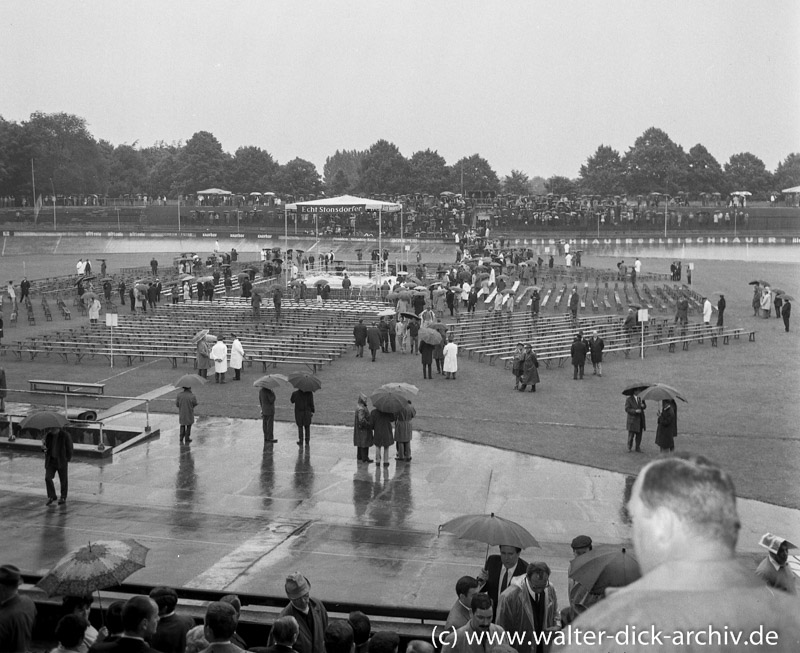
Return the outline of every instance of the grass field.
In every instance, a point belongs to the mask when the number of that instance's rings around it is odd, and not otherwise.
[[[756,342],[732,341],[728,346],[692,345],[690,352],[649,351],[646,360],[607,356],[602,379],[589,374],[584,381],[573,381],[571,368],[540,370],[542,379],[535,394],[514,392],[511,371],[461,357],[457,381],[445,381],[442,376],[423,382],[418,357],[398,353],[380,356],[376,363],[353,357],[352,351],[319,373],[324,389],[317,394],[315,422],[350,425],[357,395],[392,380],[418,384],[416,429],[560,460],[633,474],[658,453],[654,443],[657,406],[648,407],[644,454],[627,454],[622,389],[629,379],[661,381],[681,389],[690,402],[679,406],[677,449],[705,454],[733,472],[740,496],[800,509],[800,405],[797,400],[800,379],[797,330],[785,334],[782,321],[752,317],[750,279],[764,278],[796,295],[800,285],[800,264],[727,261],[696,261],[695,289],[702,292],[724,291],[727,299],[726,325],[757,329]],[[191,367],[172,370],[166,361],[112,369],[97,360],[74,365],[47,359],[20,362],[7,355],[3,362],[10,388],[25,389],[29,378],[47,378],[105,383],[108,395],[138,395],[169,382]],[[198,390],[199,414],[258,418],[259,413],[254,381],[261,369],[245,368],[242,384],[211,385]],[[30,277],[60,274],[74,264],[74,256],[52,256],[42,261],[28,256],[25,267],[37,269]],[[149,261],[149,254],[127,254],[109,257],[109,270]],[[278,392],[278,419],[292,420],[288,389]],[[588,254],[584,258],[584,266],[612,268],[615,261]],[[151,410],[172,412],[174,399],[169,395],[152,403]],[[35,329],[54,329],[77,325],[88,319],[74,316],[72,325],[59,319]],[[669,260],[644,258],[645,269],[667,271]],[[5,341],[22,338],[25,326],[6,330]],[[2,268],[21,270],[21,261],[5,256]],[[15,394],[9,400],[41,402],[41,398]],[[80,405],[110,405],[113,401],[86,399]]]

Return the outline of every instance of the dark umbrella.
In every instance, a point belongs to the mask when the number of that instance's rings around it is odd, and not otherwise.
[[[172,384],[177,388],[186,388],[184,387],[193,388],[200,387],[206,383],[206,380],[195,374],[185,374]]]
[[[90,281],[96,279],[95,275],[88,275],[80,278],[73,284],[77,286],[80,283]]]
[[[623,390],[621,394],[630,396],[634,394],[638,391],[642,390],[654,384],[646,383],[639,381],[630,382]]]
[[[271,389],[279,387],[281,381],[288,382],[288,377],[281,374],[270,374],[257,379],[253,384],[254,387]]]
[[[69,423],[67,418],[62,414],[51,411],[40,411],[27,416],[20,424],[20,429],[44,430],[54,428],[60,428],[64,427]]]
[[[424,342],[431,345],[435,345],[439,344],[443,341],[443,337],[438,331],[428,327],[424,327],[419,329],[418,336],[420,342]]]
[[[402,413],[408,405],[409,401],[408,397],[403,393],[383,389],[379,389],[370,395],[370,399],[374,407],[381,411],[395,415]]]
[[[624,548],[620,548],[609,546],[601,546],[577,557],[570,564],[569,577],[594,593],[603,594],[607,587],[622,587],[631,583],[641,577],[641,573],[637,558],[633,552],[629,552]]]
[[[678,390],[670,386],[664,384],[656,383],[641,391],[639,397],[643,400],[652,400],[657,401],[670,400],[674,401],[678,399],[687,403],[689,402],[682,396]]]
[[[288,381],[291,385],[300,390],[313,392],[321,389],[322,385],[321,381],[314,375],[308,372],[295,372],[288,375]]]
[[[412,319],[421,320],[420,316],[415,314],[416,313],[404,312],[400,312],[399,314],[400,316],[408,319]]]
[[[533,535],[518,523],[497,516],[493,512],[489,515],[481,514],[462,516],[451,520],[439,526],[438,530],[452,533],[461,539],[467,539],[479,541],[490,545],[513,546],[520,548],[539,547],[539,544]]]

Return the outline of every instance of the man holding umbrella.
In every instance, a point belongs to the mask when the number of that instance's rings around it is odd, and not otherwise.
[[[41,444],[45,455],[45,467],[46,471],[45,480],[48,499],[46,505],[50,505],[57,501],[59,505],[65,504],[68,492],[68,465],[73,455],[73,442],[68,431],[62,428],[48,428]],[[57,497],[54,482],[54,478],[57,473],[59,477],[60,487],[60,498]]]
[[[179,410],[180,440],[180,444],[187,444],[191,443],[191,429],[194,422],[194,409],[198,404],[197,400],[190,387],[184,386],[182,392],[176,397],[176,406]]]
[[[306,446],[310,444],[310,425],[315,411],[313,391],[303,390],[299,388],[292,393],[290,400],[294,405],[295,419],[298,430],[298,446],[303,446],[304,438]]]

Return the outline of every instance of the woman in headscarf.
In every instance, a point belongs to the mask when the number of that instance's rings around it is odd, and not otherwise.
[[[524,392],[528,384],[532,385],[531,392],[536,392],[536,384],[540,381],[538,371],[539,363],[530,343],[525,346],[525,355],[522,366],[522,374],[520,379],[521,385],[518,391]]]
[[[368,463],[374,462],[369,456],[369,448],[374,445],[371,417],[367,404],[368,399],[366,395],[361,393],[358,398],[354,420],[354,425],[353,442],[357,449],[357,461]]]

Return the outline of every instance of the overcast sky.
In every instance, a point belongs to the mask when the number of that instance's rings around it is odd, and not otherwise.
[[[647,127],[658,126],[687,151],[699,141],[723,164],[735,153],[752,151],[772,170],[790,153],[800,151],[800,2],[794,0],[547,1],[487,0],[246,1],[120,0],[88,1],[0,0],[0,114],[7,120],[24,121],[35,111],[72,113],[85,118],[94,137],[121,144],[185,141],[200,129],[213,133],[229,153],[244,145],[259,145],[283,163],[297,156],[321,165],[336,149],[365,149],[381,137],[395,143],[406,157],[426,147],[436,150],[450,163],[478,152],[502,176],[517,168],[530,175],[578,177],[580,165],[603,143],[624,153]]]

